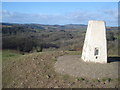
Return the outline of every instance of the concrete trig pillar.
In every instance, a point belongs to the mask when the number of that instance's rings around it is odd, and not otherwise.
[[[107,50],[106,37],[106,33],[105,22],[103,21],[98,21],[90,20],[88,23],[87,31],[86,34],[84,44],[82,53],[82,57],[81,58],[86,62],[93,62],[97,63],[95,62],[102,63],[107,63]]]

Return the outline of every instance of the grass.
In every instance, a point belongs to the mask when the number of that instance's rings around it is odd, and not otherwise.
[[[120,78],[115,79],[120,82]]]
[[[85,79],[81,77],[77,78],[78,81],[84,81]]]
[[[14,51],[14,50],[4,50],[2,51],[2,55],[1,55],[3,60],[5,60],[10,58],[14,58],[15,57],[21,56],[22,54],[19,53],[20,52]],[[0,54],[1,54],[1,53]]]
[[[63,74],[63,79],[66,80],[67,80],[71,77],[69,75],[65,74],[64,76]]]
[[[2,60],[2,50],[0,50],[0,60]]]
[[[103,78],[102,81],[107,81],[108,79],[109,82],[113,79],[109,78]]]
[[[70,55],[81,55],[81,51],[64,51]]]

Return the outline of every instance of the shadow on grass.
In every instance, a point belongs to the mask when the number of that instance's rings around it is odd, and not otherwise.
[[[117,57],[108,57],[108,63],[115,62],[120,62],[120,57],[119,56]]]

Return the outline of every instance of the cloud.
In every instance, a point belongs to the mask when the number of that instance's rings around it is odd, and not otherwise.
[[[111,26],[112,24],[115,25],[115,24],[118,25],[118,16],[119,18],[118,14],[118,10],[116,9],[117,10],[106,9],[108,10],[104,10],[103,13],[105,14],[104,19],[106,19],[106,22],[107,20],[110,24]]]
[[[4,22],[19,23],[32,23],[47,24],[72,24],[70,23],[75,24],[88,24],[86,23],[90,20],[105,20],[108,26],[109,25],[117,25],[118,13],[113,10],[107,10],[96,12],[92,12],[80,11],[76,11],[67,13],[57,14],[40,14],[36,13],[38,14],[26,13],[12,12],[5,10],[4,10],[0,13],[2,13],[2,21]]]

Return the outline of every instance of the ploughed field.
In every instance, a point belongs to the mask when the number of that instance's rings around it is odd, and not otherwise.
[[[112,88],[118,87],[118,83],[120,80],[119,78],[117,78],[109,77],[110,75],[107,77],[96,78],[98,77],[96,76],[95,78],[91,78],[87,76],[92,76],[92,74],[88,75],[88,74],[81,76],[74,74],[78,72],[70,72],[76,76],[70,74],[69,71],[71,70],[75,62],[76,61],[72,62],[72,58],[75,57],[81,57],[78,55],[81,55],[81,52],[77,51],[51,51],[34,53],[22,55],[17,52],[13,51],[3,51],[2,77],[3,81],[2,79],[3,88],[70,88],[109,88],[113,87]],[[110,65],[103,65],[105,68],[105,70],[110,70],[110,68],[114,68],[115,67],[114,65],[118,65],[119,62],[112,62],[108,64]],[[65,56],[63,55],[74,56],[69,59],[68,58],[64,60],[64,64],[62,64],[60,62],[59,58],[62,57],[63,57]],[[94,72],[94,69],[101,68],[101,65],[90,64],[93,68],[90,73]],[[62,73],[57,69],[66,68],[68,67],[70,70],[64,72],[66,72],[67,73]],[[89,71],[87,70],[92,68],[88,68],[85,64],[80,64],[84,66],[82,66],[78,66],[78,68],[81,67],[83,68],[85,66],[86,68],[82,69],[85,70],[80,72],[83,73],[84,71]],[[78,70],[76,67],[76,69],[73,68],[73,70]],[[71,62],[67,63],[65,63],[69,61]],[[56,63],[58,64],[56,68]],[[101,73],[104,73],[104,69],[103,72]],[[59,66],[60,64],[62,65],[60,66]],[[66,65],[67,64],[68,64],[70,65]],[[84,63],[83,61],[82,63]],[[75,64],[77,65],[77,63]],[[88,62],[87,64],[89,64]],[[71,64],[71,68],[70,66]],[[113,67],[112,65],[113,64]]]

